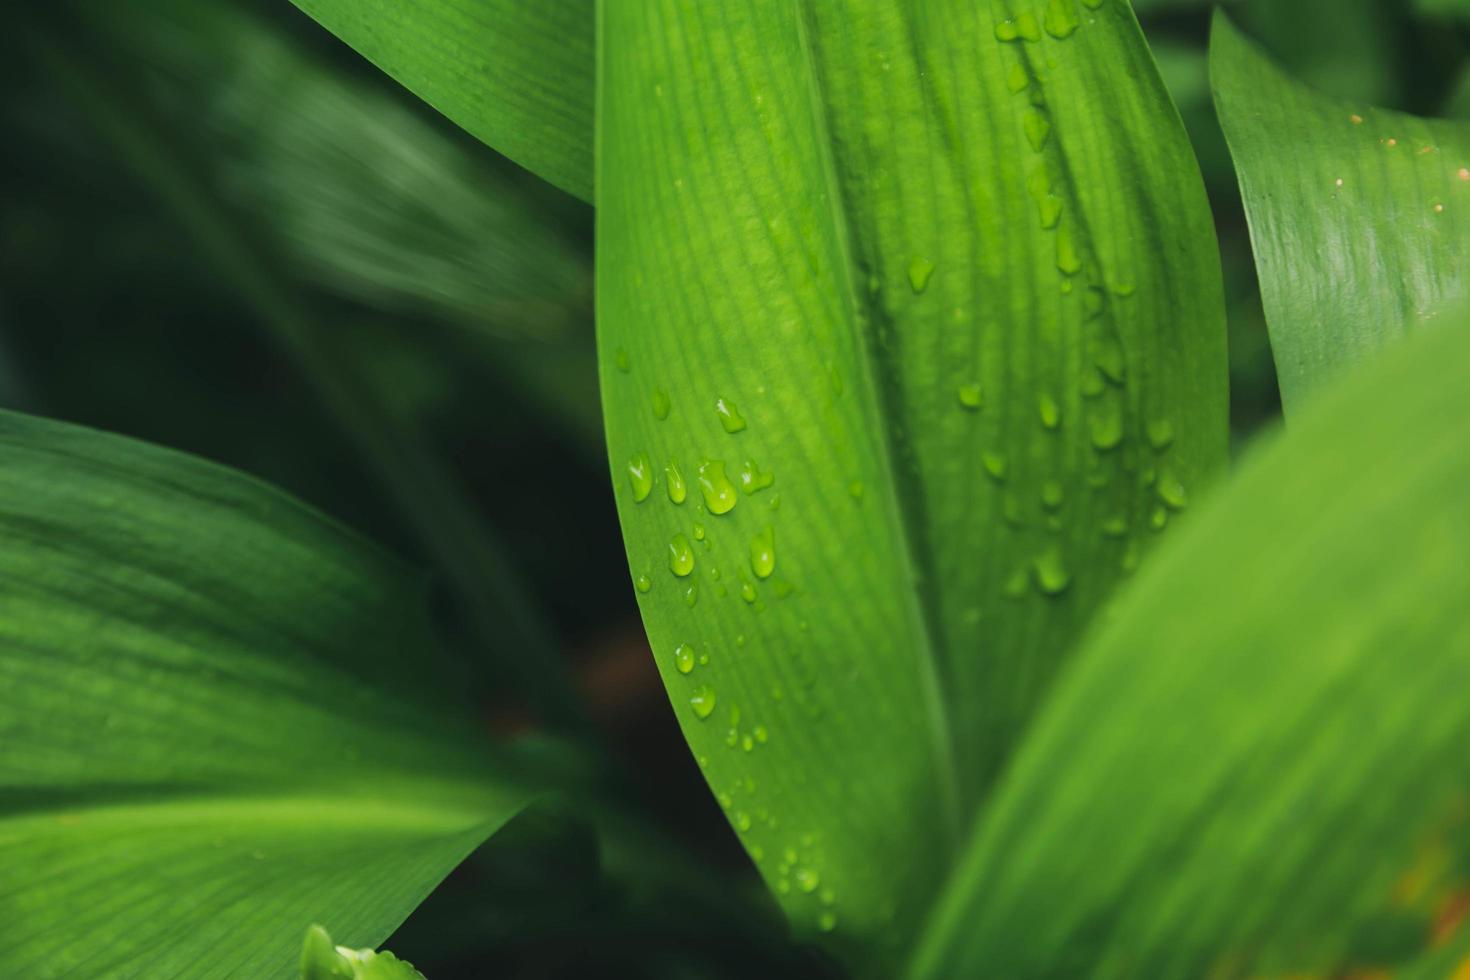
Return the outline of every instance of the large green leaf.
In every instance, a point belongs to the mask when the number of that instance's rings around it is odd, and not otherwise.
[[[593,79],[594,75],[593,0],[294,0],[298,7],[474,136],[561,188],[589,202],[592,196]]]
[[[1446,328],[1428,332],[1315,400],[1288,432],[1251,460],[1230,486],[1144,569],[1054,692],[978,827],[921,948],[913,976],[1228,978],[1294,975],[1343,976],[1410,963],[1464,898],[1470,879],[1470,768],[1465,751],[1470,725],[1470,510],[1470,331]]]
[[[1249,221],[1284,406],[1292,414],[1316,387],[1347,365],[1361,361],[1413,327],[1456,305],[1465,292],[1465,256],[1470,243],[1470,128],[1462,123],[1425,120],[1315,93],[1284,74],[1222,15],[1217,15],[1212,46],[1212,76],[1219,114],[1234,156]]]
[[[901,942],[923,910],[956,839],[1077,633],[1158,534],[1226,459],[1225,360],[1218,258],[1197,167],[1126,3],[980,5],[959,2],[691,5],[670,1],[603,5],[599,114],[598,307],[603,394],[618,507],[645,623],[682,728],[730,819],[800,931],[835,930],[838,942]]]
[[[0,972],[12,978],[284,976],[298,958],[303,930],[321,920],[351,946],[377,945],[463,856],[525,805],[533,793],[419,681],[431,644],[419,578],[339,527],[262,484],[190,457],[76,427],[0,414],[0,748]]]

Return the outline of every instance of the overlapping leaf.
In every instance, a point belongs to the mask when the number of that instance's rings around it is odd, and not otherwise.
[[[1284,406],[1293,414],[1315,388],[1346,366],[1369,358],[1391,341],[1458,304],[1465,293],[1466,256],[1470,251],[1470,128],[1462,123],[1420,119],[1316,93],[1288,77],[1220,15],[1216,20],[1212,49],[1212,76],[1219,113],[1234,157],[1248,216]]]
[[[923,910],[956,838],[1084,623],[1224,461],[1226,442],[1222,305],[1216,248],[1197,168],[1126,3],[823,3],[793,5],[606,4],[602,12],[597,256],[603,393],[619,509],[646,625],[681,724],[728,816],[800,929],[902,942]]]
[[[592,193],[593,76],[594,72],[593,0],[296,0],[297,6],[471,134],[569,193],[590,201]]]
[[[134,976],[191,978],[284,975],[297,960],[303,931],[322,920],[352,946],[376,946],[465,854],[527,804],[532,792],[424,687],[422,666],[431,645],[418,578],[341,528],[263,485],[199,460],[88,430],[6,414],[0,419],[0,692],[0,974],[16,977]]]
[[[991,802],[921,947],[912,976],[1225,978],[1365,975],[1410,964],[1441,977],[1464,955],[1428,953],[1460,923],[1470,885],[1470,770],[1463,747],[1470,738],[1470,705],[1460,694],[1470,683],[1470,429],[1470,332],[1446,327],[1414,340],[1313,402],[1290,431],[1259,455],[1149,564],[1060,684]]]

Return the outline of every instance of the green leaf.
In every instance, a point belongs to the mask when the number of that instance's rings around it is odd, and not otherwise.
[[[976,830],[917,956],[913,977],[1172,977],[1348,976],[1408,964],[1428,945],[1440,915],[1463,903],[1470,877],[1470,772],[1464,748],[1470,736],[1470,703],[1460,695],[1470,683],[1470,467],[1470,330],[1439,329],[1407,343],[1314,400],[1292,428],[1253,457],[1229,486],[1144,568],[1055,690]]]
[[[493,166],[466,141],[456,141],[415,113],[398,96],[310,55],[282,32],[236,5],[167,0],[137,10],[89,3],[85,9],[95,28],[126,54],[130,71],[141,75],[150,106],[172,128],[198,137],[197,158],[213,173],[214,182],[242,213],[270,216],[257,233],[290,259],[287,270],[301,284],[322,287],[373,309],[446,320],[481,334],[549,340],[590,329],[591,252],[570,242],[547,211],[549,193],[536,197],[510,165]]]
[[[0,744],[0,842],[6,884],[0,899],[0,975],[35,978],[86,976],[210,977],[282,975],[297,959],[303,929],[324,920],[353,945],[377,945],[456,863],[532,799],[532,791],[420,679],[431,636],[419,578],[345,530],[262,484],[191,457],[67,425],[0,414]]]
[[[586,201],[592,200],[594,37],[593,0],[294,0],[297,6],[398,81],[477,138],[553,184]]]
[[[1121,3],[1028,5],[1015,22],[967,2],[687,5],[669,2],[603,5],[599,122],[598,306],[604,404],[618,507],[645,623],[679,722],[729,818],[801,933],[832,930],[838,943],[900,944],[924,909],[957,838],[1079,631],[1160,531],[1226,460],[1225,350],[1218,257],[1197,167],[1130,11]]]
[[[301,980],[424,980],[423,975],[388,951],[376,952],[371,949],[352,949],[334,945],[328,933],[320,925],[313,925],[307,932],[301,955]]]
[[[1212,77],[1219,114],[1235,160],[1250,227],[1285,410],[1294,415],[1313,390],[1348,365],[1362,361],[1404,333],[1454,307],[1466,291],[1462,257],[1470,244],[1470,128],[1464,124],[1421,119],[1315,93],[1285,75],[1220,14],[1216,17],[1212,47]]]

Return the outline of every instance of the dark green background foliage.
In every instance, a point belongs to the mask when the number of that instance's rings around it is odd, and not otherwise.
[[[387,944],[429,977],[638,975],[720,977],[841,975],[826,952],[794,946],[675,724],[638,615],[607,472],[593,336],[593,210],[586,203],[591,160],[553,166],[546,183],[457,128],[285,2],[29,4],[1,34],[0,407],[120,433],[226,464],[274,484],[427,570],[435,633],[412,680],[454,689],[486,732],[507,737],[613,814],[596,832],[573,804],[536,807],[511,820],[414,913]],[[1470,86],[1462,76],[1470,41],[1450,2],[1383,0],[1238,0],[1226,7],[1295,76],[1334,98],[1427,116],[1470,114]],[[1209,5],[1182,0],[1136,1],[1145,32],[1200,160],[1221,248],[1228,322],[1231,446],[1275,425],[1296,389],[1276,380],[1241,195],[1208,84]],[[1003,844],[1046,847],[1056,888],[1077,870],[1067,812],[1053,813],[1016,844],[1030,818],[1023,793],[964,854],[964,866],[1016,901],[1013,910],[956,889],[941,910],[1002,936],[1039,896],[994,861]],[[1017,771],[1022,781],[1083,738],[1052,710]],[[474,132],[535,169],[514,141],[529,120],[577,116],[577,106],[515,105],[504,127]],[[1123,670],[1157,637],[1128,617],[1111,627],[1101,650]],[[1063,692],[1079,713],[1109,692],[1095,669]],[[592,734],[601,748],[590,764],[540,735]],[[1044,975],[1050,936],[1016,955],[1015,975]],[[1405,462],[1405,487],[1433,490],[1446,473]],[[1403,423],[1466,407],[1463,400],[1404,407]],[[917,969],[974,964],[941,943]],[[26,422],[3,422],[0,438],[18,446],[40,437]],[[1121,887],[1087,896],[1098,904],[1159,897]],[[1057,922],[1056,933],[1085,947],[1089,921]],[[567,71],[592,71],[591,48],[566,49]],[[1392,948],[1395,924],[1369,921],[1361,933]],[[442,792],[458,799],[457,759],[443,758]],[[447,868],[470,842],[434,843]],[[1364,690],[1340,689],[1340,704],[1372,706]],[[1306,896],[1302,922],[1327,913],[1320,896]],[[1231,139],[1242,159],[1260,146],[1244,131]],[[1310,513],[1272,512],[1283,534]],[[251,777],[275,791],[290,781],[268,771]],[[182,782],[224,778],[203,763]],[[1227,547],[1218,533],[1201,530],[1200,547]],[[317,643],[345,642],[323,619]],[[537,791],[522,785],[501,820]],[[1139,713],[1157,709],[1146,691],[1133,693]],[[423,710],[408,680],[404,714]],[[610,289],[613,314],[635,302]],[[127,491],[104,491],[127,515]],[[303,517],[302,536],[331,535]],[[1117,800],[1111,826],[1130,825]],[[1265,484],[1273,458],[1249,477]],[[1172,949],[1176,969],[1195,949]],[[1199,638],[1159,615],[1185,641]],[[612,240],[637,253],[634,234]],[[1268,304],[1286,287],[1266,282]]]

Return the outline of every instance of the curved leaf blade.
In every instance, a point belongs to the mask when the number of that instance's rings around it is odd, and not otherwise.
[[[1460,693],[1470,681],[1470,430],[1470,332],[1441,328],[1414,340],[1320,395],[1291,429],[1252,459],[1207,510],[1149,564],[1060,683],[981,822],[921,947],[910,976],[1119,976],[1178,977],[1337,976],[1409,965],[1426,948],[1470,887],[1470,770],[1464,761],[1470,711]]]
[[[831,2],[794,5],[605,4],[602,11],[598,241],[599,338],[605,411],[619,510],[646,626],[684,732],[737,831],[799,928],[850,942],[901,943],[928,902],[955,839],[1077,633],[1155,535],[1226,459],[1224,330],[1218,260],[1198,170],[1127,5],[1054,3],[1075,20],[1050,21],[1029,6]]]
[[[417,577],[354,536],[264,485],[191,457],[71,426],[6,414],[0,419],[0,735],[1,973],[42,978],[84,974],[189,978],[282,974],[296,961],[304,928],[324,917],[353,945],[374,946],[475,846],[528,803],[533,790],[486,750],[472,729],[427,708],[416,660],[432,641]]]
[[[1211,72],[1217,108],[1236,165],[1247,214],[1285,410],[1294,414],[1313,390],[1346,367],[1363,360],[1416,326],[1458,306],[1466,291],[1464,258],[1470,248],[1470,128],[1462,123],[1421,119],[1322,95],[1291,79],[1235,28],[1226,16],[1217,12],[1211,46]]]
[[[304,0],[293,0],[304,12],[469,133],[551,183],[587,202],[592,200],[594,37],[592,0]]]

